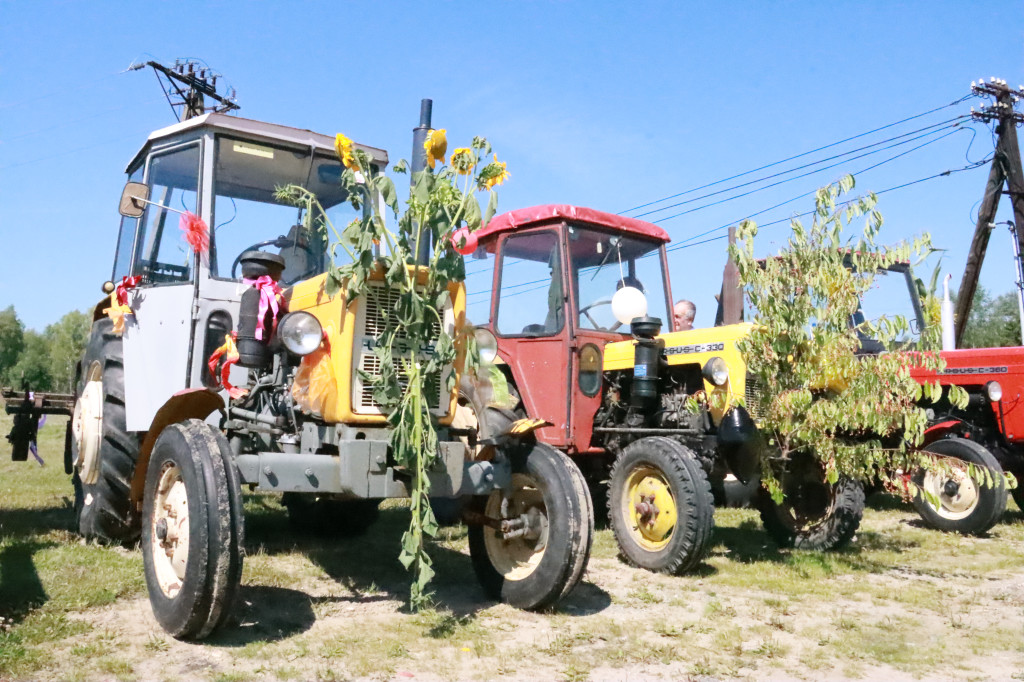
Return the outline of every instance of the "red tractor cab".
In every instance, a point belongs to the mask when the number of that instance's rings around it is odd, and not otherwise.
[[[479,241],[478,258],[491,260],[493,275],[488,321],[486,325],[497,339],[498,353],[511,384],[518,388],[526,414],[542,416],[553,425],[538,430],[538,438],[571,454],[593,453],[592,436],[594,417],[602,402],[603,345],[631,337],[629,324],[621,324],[613,313],[612,299],[620,288],[632,287],[643,292],[647,310],[633,312],[662,320],[663,331],[671,331],[671,293],[664,245],[671,240],[665,231],[650,223],[586,208],[564,205],[544,205],[517,210],[496,217],[476,235]]]

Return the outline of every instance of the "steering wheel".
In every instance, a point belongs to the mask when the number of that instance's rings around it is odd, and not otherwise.
[[[234,260],[231,269],[231,279],[238,279],[237,271],[242,255],[247,252],[253,250],[257,250],[267,246],[273,246],[280,249],[297,246],[295,240],[280,236],[275,239],[257,242],[242,250]],[[299,248],[306,252],[314,261],[317,257],[316,253],[310,248],[312,245],[308,243],[304,245],[298,244]]]
[[[599,299],[580,309],[579,313],[587,318],[597,331],[610,331],[613,329],[600,326],[590,314],[590,310],[594,308],[609,305],[612,303],[611,299]]]

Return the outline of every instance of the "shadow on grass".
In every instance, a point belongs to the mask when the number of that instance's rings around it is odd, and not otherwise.
[[[297,552],[305,555],[353,596],[339,597],[336,601],[361,602],[383,600],[407,601],[411,576],[398,561],[402,536],[409,525],[409,510],[402,508],[381,509],[378,520],[362,535],[357,537],[333,538],[297,530],[289,523],[286,511],[271,497],[248,499],[246,509],[246,542],[249,553],[260,551],[269,555]],[[436,606],[450,611],[455,617],[473,617],[477,612],[494,604],[477,581],[470,556],[449,546],[464,544],[467,532],[465,525],[441,528],[437,538],[427,546],[436,574],[430,585]],[[568,597],[555,607],[554,611],[568,615],[587,615],[601,611],[612,603],[609,594],[593,584],[581,582]]]
[[[37,572],[33,558],[36,552],[55,546],[55,542],[17,541],[0,551],[0,617],[6,619],[5,626],[19,623],[30,613],[47,602],[49,598]]]

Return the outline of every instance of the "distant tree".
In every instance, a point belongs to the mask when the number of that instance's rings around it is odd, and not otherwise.
[[[1021,335],[1017,296],[1015,292],[1008,292],[993,298],[985,288],[979,285],[976,291],[964,334],[961,348],[987,348],[1017,346],[1021,346]]]
[[[75,368],[83,353],[89,337],[92,319],[85,312],[71,311],[63,316],[59,321],[48,326],[45,333],[50,345],[50,356],[49,373],[52,379],[52,387],[54,391],[69,393],[74,392]]]
[[[13,304],[0,312],[0,384],[11,384],[10,371],[17,362],[24,347],[24,324],[18,319]]]
[[[31,390],[49,391],[53,390],[53,384],[50,372],[50,343],[46,336],[32,330],[26,330],[23,335],[23,349],[16,364],[9,370],[9,382],[13,388],[20,389],[24,386],[28,386]]]

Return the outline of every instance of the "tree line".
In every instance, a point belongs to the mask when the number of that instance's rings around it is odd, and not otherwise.
[[[91,315],[80,311],[68,312],[56,322],[47,326],[42,333],[26,328],[12,305],[0,312],[0,386],[18,389],[28,388],[32,390],[67,393],[74,393],[75,371],[88,340],[92,322]]]

